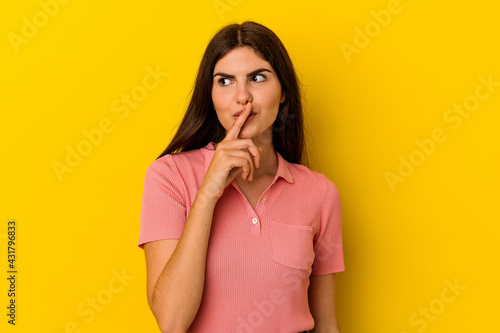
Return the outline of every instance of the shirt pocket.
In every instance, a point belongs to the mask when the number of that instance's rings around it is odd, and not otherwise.
[[[313,238],[314,236],[312,227],[308,225],[287,224],[272,220],[272,256],[273,260],[285,266],[296,269],[302,270],[306,270],[310,269],[314,261],[315,253],[314,254]]]

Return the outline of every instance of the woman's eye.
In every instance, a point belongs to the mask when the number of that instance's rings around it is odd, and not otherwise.
[[[259,74],[255,75],[252,79],[254,82],[260,82],[265,81],[265,77],[266,78],[263,74]]]
[[[229,85],[231,81],[229,79],[225,78],[221,78],[219,81],[220,84],[224,86],[225,86]]]

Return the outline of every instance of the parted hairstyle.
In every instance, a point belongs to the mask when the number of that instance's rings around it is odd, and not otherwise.
[[[240,24],[231,24],[220,29],[210,41],[203,55],[196,79],[190,103],[174,137],[167,147],[157,159],[167,154],[173,154],[204,147],[210,142],[218,143],[223,140],[226,134],[226,130],[220,123],[213,105],[212,95],[213,73],[217,61],[235,48],[246,46],[252,47],[260,57],[269,62],[276,73],[280,82],[282,91],[285,95],[285,101],[280,104],[276,119],[272,126],[272,137],[274,150],[281,154],[284,159],[291,163],[306,164],[306,148],[304,134],[303,108],[298,79],[291,60],[284,46],[276,34],[266,27],[256,22],[247,21]]]

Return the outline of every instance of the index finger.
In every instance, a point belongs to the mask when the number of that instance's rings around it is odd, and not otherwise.
[[[251,104],[249,101],[245,108],[233,124],[229,131],[227,132],[226,136],[223,140],[223,141],[228,140],[233,140],[238,138],[241,129],[250,113],[251,108]]]

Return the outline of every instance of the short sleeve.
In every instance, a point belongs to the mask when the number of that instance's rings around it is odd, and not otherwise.
[[[145,176],[140,217],[140,232],[138,246],[142,249],[144,243],[157,240],[166,239],[179,239],[181,235],[187,216],[185,198],[185,194],[186,190],[172,155],[168,154],[154,161],[147,169]]]
[[[338,190],[334,184],[325,176],[326,188],[321,210],[320,219],[320,225],[319,230],[315,238],[314,244],[315,258],[312,269],[312,275],[324,275],[332,273],[340,272],[345,270],[343,254],[342,233],[342,226],[340,196]]]

